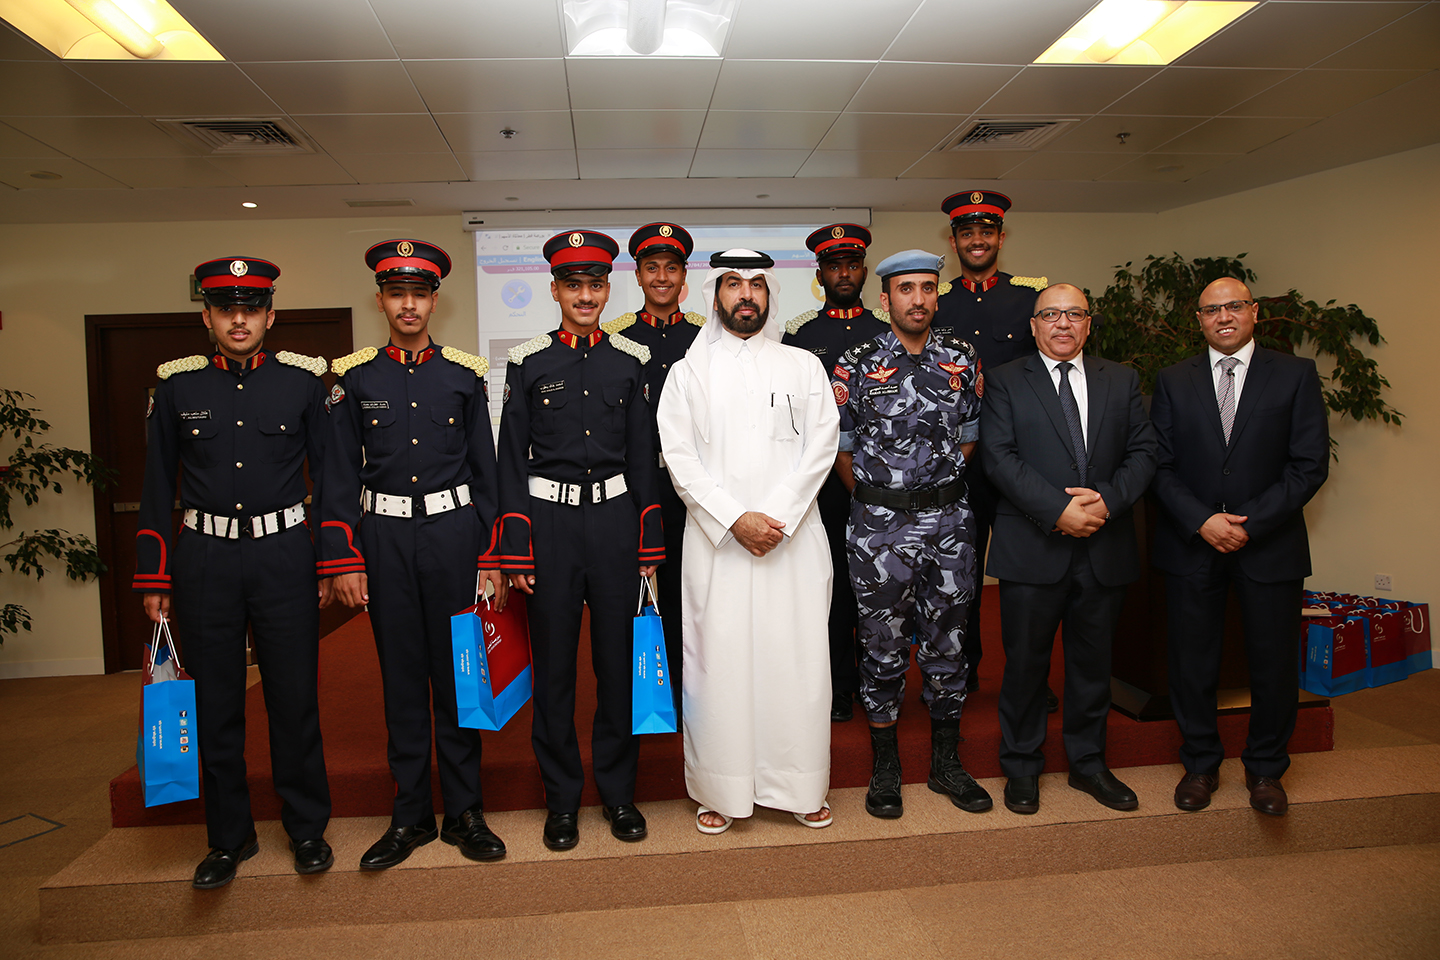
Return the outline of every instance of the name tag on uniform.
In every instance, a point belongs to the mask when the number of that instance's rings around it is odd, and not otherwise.
[[[388,401],[380,400],[372,400],[368,401],[361,401],[361,406],[362,410],[389,410],[389,405]]]
[[[562,380],[538,386],[538,393],[542,395],[560,390],[564,388],[565,382]]]
[[[828,351],[828,347],[824,346],[810,348],[810,352],[814,355],[818,357],[825,355]]]
[[[867,396],[871,397],[896,394],[900,391],[900,383],[892,383],[877,386],[872,388],[867,391]]]
[[[207,420],[211,419],[211,411],[207,409],[205,410],[179,411],[178,415],[181,420]]]

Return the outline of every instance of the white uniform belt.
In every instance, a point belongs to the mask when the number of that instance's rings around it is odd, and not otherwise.
[[[579,484],[563,483],[532,475],[528,479],[530,496],[554,502],[578,506],[583,502],[600,503],[626,493],[627,489],[624,474],[617,474],[603,481]]]
[[[305,511],[303,502],[282,510],[242,519],[215,515],[188,508],[183,515],[184,526],[203,534],[228,539],[238,539],[242,535],[255,539],[287,530],[305,522]]]
[[[471,503],[469,484],[461,484],[454,488],[450,488],[417,497],[385,494],[362,488],[362,509],[367,513],[374,513],[385,516],[408,518],[418,515],[428,516],[449,512]]]

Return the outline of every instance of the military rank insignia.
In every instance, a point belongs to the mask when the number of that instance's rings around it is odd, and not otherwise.
[[[949,384],[952,390],[959,391],[962,387],[962,383],[961,374],[968,368],[964,365],[945,362],[941,362],[937,365],[944,371],[950,374]]]
[[[327,413],[330,412],[333,406],[341,402],[345,397],[345,392],[342,386],[337,383],[332,388],[325,402]]]
[[[882,384],[887,383],[892,376],[898,371],[898,367],[890,368],[880,367],[875,370],[865,373],[866,377]]]

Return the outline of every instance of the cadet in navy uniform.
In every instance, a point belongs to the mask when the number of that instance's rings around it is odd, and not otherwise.
[[[133,589],[143,593],[146,615],[158,622],[174,610],[188,670],[196,682],[197,724],[210,852],[194,871],[193,887],[208,890],[230,883],[239,863],[258,852],[244,762],[247,623],[252,630],[268,715],[272,768],[297,873],[316,873],[331,867],[334,855],[323,837],[331,811],[317,705],[318,608],[329,603],[329,582],[316,585],[314,548],[305,515],[305,463],[318,475],[324,441],[324,358],[263,350],[263,337],[274,321],[273,282],[281,273],[274,263],[237,256],[200,264],[195,270],[204,298],[203,318],[218,348],[213,356],[194,355],[160,365],[160,381],[148,409],[146,470],[137,537],[138,564]],[[179,466],[185,468],[182,489],[183,529],[171,545],[171,518]]]
[[[974,348],[963,340],[931,331],[942,258],[919,250],[907,250],[885,259],[876,270],[882,279],[881,307],[890,317],[891,330],[848,350],[832,370],[832,388],[841,411],[840,475],[849,479],[854,498],[849,523],[849,571],[859,610],[861,700],[871,727],[874,768],[866,799],[867,812],[881,818],[899,818],[903,812],[897,728],[912,635],[918,635],[917,661],[926,680],[921,696],[930,712],[932,753],[928,787],[967,812],[984,812],[994,805],[991,796],[965,771],[957,755],[960,716],[966,697],[966,662],[963,648],[967,611],[977,587],[972,515],[966,500],[967,462],[978,442],[982,377]]]
[[[380,870],[404,861],[416,847],[440,837],[472,861],[503,858],[506,846],[484,823],[480,778],[481,743],[478,731],[458,727],[449,617],[475,602],[478,565],[502,607],[507,591],[502,575],[482,558],[496,513],[494,453],[483,358],[432,342],[427,328],[451,260],[442,249],[419,240],[388,240],[369,248],[364,257],[379,287],[375,298],[391,329],[385,348],[367,347],[332,364],[339,379],[328,400],[331,429],[323,487],[320,574],[335,577],[335,596],[350,607],[368,604],[382,673],[389,765],[397,786],[390,829],[360,858],[361,870]],[[437,833],[431,785],[432,704],[444,818]]]
[[[597,707],[591,744],[594,775],[611,832],[618,840],[639,841],[648,834],[645,819],[633,800],[639,744],[632,734],[632,624],[641,578],[650,576],[665,556],[656,478],[653,418],[644,400],[644,366],[651,358],[648,349],[620,334],[607,335],[598,324],[609,295],[609,275],[619,245],[605,234],[580,229],[553,237],[542,247],[554,277],[550,289],[561,310],[561,327],[510,350],[500,436],[500,563],[515,588],[535,597],[529,605],[534,684],[532,741],[545,787],[548,812],[542,840],[552,851],[573,848],[579,840],[578,812],[585,777],[574,722],[577,651],[583,605],[589,605],[592,660],[597,682]]]
[[[811,351],[828,370],[847,349],[884,331],[884,327],[860,300],[867,274],[865,255],[872,236],[866,228],[853,224],[833,224],[815,230],[806,240],[807,247],[817,256],[816,278],[826,294],[822,311],[808,310],[787,322],[781,343]],[[860,684],[857,671],[856,608],[846,565],[846,528],[851,498],[839,473],[842,465],[837,457],[837,470],[828,476],[818,496],[819,512],[829,540],[834,571],[833,588],[828,620],[832,694],[831,721],[842,722],[853,718],[853,700]]]
[[[679,304],[686,281],[688,258],[695,247],[690,233],[678,224],[659,222],[642,226],[633,233],[627,246],[636,263],[636,278],[646,302],[640,313],[626,313],[601,325],[607,334],[620,333],[650,350],[650,360],[644,364],[644,393],[653,418],[669,371],[686,353],[706,319],[703,313],[680,311]],[[682,672],[681,595],[680,565],[687,511],[672,483],[662,460],[657,430],[651,434],[659,468],[657,483],[663,520],[666,563],[657,569],[659,611],[662,618],[678,716]]]
[[[1010,198],[992,191],[973,190],[947,196],[940,208],[950,217],[951,247],[959,262],[960,274],[952,283],[942,284],[934,325],[936,334],[954,334],[973,344],[983,367],[994,367],[1038,352],[1029,324],[1038,292],[1047,285],[1046,278],[1017,277],[997,270],[997,259],[1005,239],[1003,216],[1011,206]],[[969,501],[974,514],[977,569],[984,571],[985,556],[998,498],[978,459],[968,476]],[[971,691],[978,686],[978,668],[982,655],[980,631],[981,594],[978,590],[970,609],[965,645]],[[1052,692],[1047,694],[1047,709],[1053,712],[1059,705]]]

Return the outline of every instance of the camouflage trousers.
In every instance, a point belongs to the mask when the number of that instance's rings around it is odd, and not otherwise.
[[[975,592],[977,571],[973,543],[974,517],[964,501],[937,509],[907,512],[852,501],[848,534],[849,571],[858,606],[857,638],[860,646],[860,698],[870,722],[887,723],[897,720],[903,700],[912,636],[918,640],[916,658],[924,679],[922,698],[933,719],[959,719],[966,695],[967,665],[962,649],[969,605]]]

